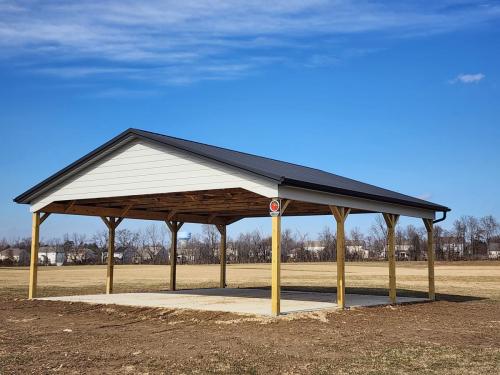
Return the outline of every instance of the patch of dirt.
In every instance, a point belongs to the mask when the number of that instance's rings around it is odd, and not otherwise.
[[[276,318],[264,318],[214,312],[96,305],[8,298],[4,296],[0,301],[0,374],[50,373],[67,374],[91,374],[114,373],[119,374],[190,374],[194,373],[261,374],[275,373],[292,374],[399,374],[403,373],[428,374],[500,374],[500,305],[498,301],[439,302],[388,307],[362,308],[348,311],[303,313]]]

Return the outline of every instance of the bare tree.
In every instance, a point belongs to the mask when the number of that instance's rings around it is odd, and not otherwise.
[[[377,215],[374,224],[370,227],[370,232],[373,238],[373,242],[372,255],[379,258],[383,254],[387,260],[387,252],[385,251],[387,239],[387,227],[385,221],[381,215]]]
[[[107,250],[108,244],[109,234],[107,230],[102,230],[97,232],[93,235],[92,240],[94,242],[95,246],[93,250],[97,259],[99,263],[103,263],[103,255]]]
[[[437,261],[438,260],[444,260],[443,238],[443,237],[445,233],[444,229],[440,226],[435,224],[433,232],[433,239],[435,247],[434,251],[435,251]],[[426,245],[426,249],[427,251],[427,247]]]
[[[319,240],[324,248],[322,252],[318,255],[320,256],[320,260],[327,261],[336,261],[336,235],[331,231],[330,227],[326,226],[319,235]]]
[[[140,242],[144,253],[147,254],[149,262],[155,264],[166,263],[168,256],[165,248],[166,240],[166,231],[164,226],[160,226],[154,223],[146,227],[145,231],[140,238]]]
[[[296,243],[292,230],[288,228],[283,231],[282,230],[281,239],[281,255],[282,261],[286,262],[289,258],[296,246]]]
[[[359,260],[364,258],[364,254],[363,254],[365,242],[363,233],[361,231],[357,226],[351,230],[348,238],[349,242],[352,247],[352,251],[346,251],[346,258],[350,260]]]
[[[121,251],[123,255],[122,256],[122,262],[134,258],[137,252],[139,241],[139,232],[133,232],[127,229],[116,230],[116,246],[117,250]]]
[[[485,216],[480,219],[480,224],[483,236],[487,246],[488,251],[490,248],[490,243],[492,238],[496,236],[499,231],[500,226],[498,222],[492,215],[487,215],[489,216]]]

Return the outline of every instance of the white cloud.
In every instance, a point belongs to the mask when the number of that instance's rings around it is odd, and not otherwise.
[[[58,0],[0,0],[0,58],[9,59],[19,66],[28,59],[34,66],[33,71],[54,74],[70,79],[120,74],[122,78],[141,79],[167,84],[183,84],[201,80],[237,78],[257,71],[267,65],[288,62],[314,68],[336,64],[336,56],[344,56],[341,45],[349,34],[371,33],[386,37],[410,37],[452,31],[500,19],[500,5],[486,3],[457,6],[448,0],[422,3],[418,1],[392,2],[349,1],[345,0],[284,0],[270,2],[266,0],[164,0],[139,1],[131,0],[92,0],[81,2]],[[350,44],[344,49],[358,49]]]
[[[485,75],[482,73],[478,73],[474,74],[460,74],[449,82],[454,83],[465,83],[463,84],[477,83],[484,79]]]

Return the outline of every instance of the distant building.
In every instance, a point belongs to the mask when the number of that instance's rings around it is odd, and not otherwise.
[[[96,253],[92,250],[87,248],[83,248],[81,249],[77,249],[67,253],[65,263],[82,264],[89,264],[96,263],[98,260]]]
[[[326,248],[325,247],[321,241],[315,240],[311,240],[313,241],[309,241],[305,242],[304,250],[305,248],[305,250],[314,254],[317,255],[322,251]]]
[[[38,258],[39,264],[46,265],[54,265],[61,266],[66,262],[66,257],[64,252],[61,248],[60,250],[55,247],[51,246],[41,246],[39,249]]]
[[[451,236],[445,236],[440,239],[439,246],[442,252],[446,259],[461,259],[464,255],[464,244],[460,240],[455,237]],[[438,247],[435,243],[435,248],[437,251]]]
[[[401,261],[405,261],[410,260],[410,255],[411,245],[406,243],[404,244],[396,244],[395,247],[395,256],[396,260]],[[386,258],[387,250],[387,246],[384,246],[384,248],[381,255],[382,258]]]
[[[368,259],[369,257],[369,250],[365,248],[364,247],[363,245],[359,245],[349,244],[349,241],[346,247],[346,252],[349,258],[362,259]]]
[[[0,261],[5,262],[10,262],[23,265],[24,264],[29,264],[30,255],[29,254],[26,250],[18,248],[10,248],[0,251]]]
[[[499,241],[490,242],[490,243],[488,247],[488,258],[491,259],[500,259],[500,241]]]

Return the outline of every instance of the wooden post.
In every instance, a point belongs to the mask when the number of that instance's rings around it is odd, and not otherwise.
[[[40,217],[40,212],[34,212],[32,215],[32,236],[30,264],[29,294],[29,299],[36,298],[37,294],[37,271],[38,261],[39,239]]]
[[[389,292],[390,302],[395,305],[396,301],[396,275],[395,252],[395,228],[400,215],[390,214],[384,213],[383,215],[387,225],[388,230],[387,235],[387,247],[389,266]]]
[[[227,244],[226,225],[217,225],[217,229],[219,230],[221,236],[220,241],[220,249],[219,253],[220,261],[220,288],[225,288],[226,286],[226,250]]]
[[[176,276],[177,254],[177,235],[180,228],[182,227],[183,223],[175,221],[166,221],[166,223],[169,228],[171,232],[171,240],[170,263],[170,282],[169,287],[171,291],[176,291]]]
[[[272,219],[272,285],[271,292],[272,306],[272,314],[276,316],[280,314],[280,290],[281,286],[280,279],[281,250],[281,216],[273,216]]]
[[[345,309],[345,221],[350,212],[350,208],[341,207],[335,206],[330,206],[330,209],[337,223],[336,246],[337,262],[337,304],[340,309]]]
[[[435,253],[434,255],[433,226],[433,219],[423,219],[423,221],[427,231],[427,250],[428,272],[428,287],[429,289],[428,294],[430,300],[435,300],[435,289],[434,266],[434,259]]]
[[[112,294],[113,290],[114,266],[114,261],[115,239],[115,235],[114,218],[110,218],[110,224],[108,227],[109,231],[108,240],[108,250],[107,269],[106,290],[106,294]]]
[[[30,262],[30,268],[29,289],[28,298],[33,299],[37,297],[37,279],[38,263],[39,241],[39,236],[40,226],[50,215],[50,213],[44,213],[41,216],[40,212],[34,212],[32,215],[32,238]]]
[[[123,217],[119,218],[111,217],[101,217],[101,218],[108,228],[108,243],[107,266],[106,289],[106,294],[113,294],[114,267],[114,263],[115,241],[115,235],[116,229],[121,222],[123,221]]]

